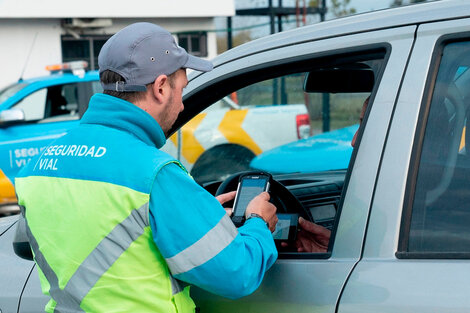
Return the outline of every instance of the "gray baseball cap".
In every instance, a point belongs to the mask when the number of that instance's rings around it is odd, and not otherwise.
[[[119,74],[125,79],[125,81],[111,84],[102,84],[105,90],[111,90],[123,92],[146,91],[146,85],[153,82],[160,74],[169,75],[181,68],[188,68],[204,72],[212,70],[213,66],[211,62],[188,54],[184,48],[178,46],[174,38],[168,31],[161,27],[151,23],[141,22],[127,26],[107,40],[100,52],[98,58],[99,69],[100,73],[106,70],[110,70]]]

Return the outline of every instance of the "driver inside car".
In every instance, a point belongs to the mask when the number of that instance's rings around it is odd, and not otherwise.
[[[322,253],[327,252],[328,248],[329,241],[331,234],[330,230],[322,226],[318,225],[303,218],[299,216],[299,231],[296,238],[295,245],[297,252],[318,253]],[[359,124],[361,125],[369,102],[370,96],[366,98],[363,104],[359,118]],[[359,128],[354,135],[350,145],[353,147],[355,146]],[[282,245],[283,247],[287,247],[289,243],[283,242]]]

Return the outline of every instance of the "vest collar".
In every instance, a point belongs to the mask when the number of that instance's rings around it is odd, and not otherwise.
[[[92,96],[90,100],[88,108],[81,120],[80,124],[97,124],[126,131],[131,133],[147,144],[160,148],[165,144],[166,138],[159,124],[153,117],[143,110],[129,102],[109,95],[99,93]]]

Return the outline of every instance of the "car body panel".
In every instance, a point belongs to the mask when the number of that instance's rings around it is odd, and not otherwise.
[[[44,310],[38,310],[38,308],[44,308],[48,302],[49,302],[50,298],[42,293],[41,287],[38,279],[34,279],[38,276],[37,267],[35,264],[31,271],[30,279],[28,279],[23,291],[24,296],[21,299],[19,307],[19,312],[24,313],[36,313]]]
[[[378,180],[365,243],[363,257],[351,276],[341,299],[339,312],[418,312],[468,312],[470,305],[468,294],[468,285],[470,260],[444,259],[413,260],[399,259],[395,255],[398,249],[401,215],[404,204],[410,160],[415,137],[411,135],[416,132],[420,108],[425,102],[424,98],[428,76],[435,47],[442,34],[470,32],[470,19],[460,20],[421,25],[418,30],[417,39],[396,107]]]
[[[0,311],[3,313],[16,313],[18,309],[20,298],[22,294],[23,288],[29,276],[34,263],[30,261],[19,258],[14,253],[12,243],[16,229],[14,226],[18,218],[14,216],[12,217],[8,217],[0,218],[0,258],[2,266],[0,268],[2,271],[0,278],[0,293],[1,297],[0,306]],[[39,284],[39,278],[35,277],[37,278]]]

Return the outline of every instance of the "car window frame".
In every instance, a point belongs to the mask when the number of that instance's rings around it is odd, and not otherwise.
[[[193,117],[222,97],[248,85],[264,80],[300,72],[305,72],[315,67],[314,63],[320,66],[327,64],[333,65],[338,60],[344,61],[349,58],[354,61],[365,60],[371,60],[374,53],[382,56],[383,63],[377,74],[376,81],[370,94],[370,99],[362,123],[357,132],[357,143],[353,150],[345,178],[342,191],[337,206],[337,211],[330,238],[327,253],[284,252],[279,254],[279,259],[327,259],[331,257],[340,218],[353,167],[364,129],[378,89],[389,60],[392,48],[390,43],[384,42],[357,46],[335,50],[330,50],[284,59],[280,62],[276,60],[233,71],[199,86],[183,96],[183,103],[185,103],[185,110],[180,115],[169,132],[168,138]],[[209,105],[197,111],[198,104],[204,102]],[[211,95],[206,98],[201,96],[201,94]],[[232,86],[223,88],[224,84]],[[235,80],[234,84],[227,84]],[[268,67],[271,71],[265,71]],[[192,99],[196,99],[194,104]],[[191,109],[186,111],[186,107]]]
[[[25,125],[44,124],[48,124],[60,122],[76,121],[80,120],[84,113],[88,107],[89,100],[93,94],[93,89],[92,84],[96,81],[91,80],[79,81],[53,84],[44,86],[40,88],[36,89],[9,107],[13,109],[26,98],[42,90],[47,90],[51,87],[56,86],[73,85],[77,85],[77,104],[78,106],[76,114],[75,116],[65,115],[62,118],[60,115],[56,116],[38,119],[26,120],[3,126],[2,128],[13,126]],[[47,92],[46,95],[47,98]]]
[[[461,32],[463,33],[448,34],[441,36],[436,42],[434,46],[429,72],[426,79],[426,84],[420,106],[415,135],[414,133],[413,145],[409,165],[408,178],[407,176],[401,218],[397,250],[395,253],[396,258],[401,259],[470,259],[470,252],[422,252],[408,251],[409,241],[409,236],[411,229],[411,222],[419,168],[426,129],[437,78],[442,61],[443,50],[448,44],[467,41],[470,42],[470,32]]]

